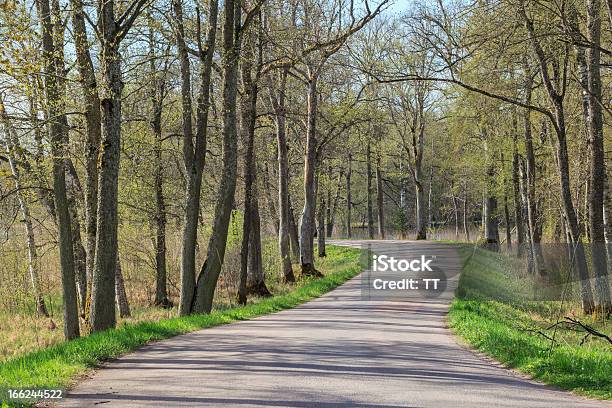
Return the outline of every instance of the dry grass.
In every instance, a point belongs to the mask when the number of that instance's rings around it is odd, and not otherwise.
[[[11,229],[10,239],[0,243],[0,363],[15,356],[61,342],[63,338],[63,325],[59,261],[55,242],[50,238],[53,231],[37,230],[37,244],[40,258],[39,263],[40,276],[45,300],[50,314],[49,318],[36,316],[28,270],[25,237],[19,225]],[[152,240],[145,227],[123,225],[120,229],[120,254],[126,289],[132,312],[132,318],[119,319],[119,324],[166,319],[177,315],[176,308],[167,310],[151,307],[155,296],[155,254]],[[241,221],[238,215],[231,223],[225,262],[216,292],[215,307],[226,308],[235,305],[239,266],[239,247],[241,232]],[[179,296],[180,229],[168,231],[167,242],[168,294],[176,304]],[[276,239],[264,239],[262,253],[269,290],[276,294],[288,293],[290,287],[281,283],[278,270]],[[202,264],[206,256],[205,250],[210,231],[203,227],[199,235],[198,265]]]

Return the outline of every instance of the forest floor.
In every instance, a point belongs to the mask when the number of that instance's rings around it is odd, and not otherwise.
[[[91,335],[67,342],[56,339],[54,344],[37,351],[22,354],[0,363],[0,402],[6,398],[8,389],[22,388],[66,388],[76,378],[102,362],[126,353],[150,342],[205,328],[247,319],[290,308],[322,295],[358,274],[362,270],[359,261],[361,250],[329,246],[327,256],[316,265],[325,274],[323,278],[315,280],[309,278],[301,279],[294,285],[284,285],[282,293],[279,286],[275,286],[276,292],[274,297],[250,299],[246,306],[232,307],[225,308],[221,306],[208,315],[196,315],[185,317],[176,317],[176,310],[159,310],[155,312],[149,308],[141,312],[135,311],[134,318],[122,321],[117,329]],[[54,330],[61,333],[61,326]]]
[[[464,263],[461,277],[458,284],[457,296],[450,307],[449,322],[452,330],[471,345],[508,367],[514,368],[546,383],[590,397],[612,400],[612,347],[606,340],[593,336],[586,336],[587,332],[564,318],[567,316],[603,333],[612,334],[612,320],[608,318],[585,316],[581,315],[579,303],[573,302],[525,300],[523,294],[527,285],[525,277],[518,276],[510,258],[469,245],[459,247]]]

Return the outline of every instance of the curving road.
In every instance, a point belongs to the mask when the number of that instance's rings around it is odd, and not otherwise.
[[[211,406],[234,407],[420,407],[540,407],[544,408],[611,407],[609,403],[584,399],[519,377],[511,371],[494,365],[458,344],[447,328],[445,318],[460,267],[459,255],[450,245],[396,241],[367,241],[374,253],[392,255],[399,258],[415,258],[421,255],[433,256],[448,278],[446,290],[437,297],[426,299],[419,295],[403,301],[368,300],[361,288],[359,277],[322,297],[296,308],[252,320],[203,330],[151,344],[106,365],[71,390],[60,406],[67,407],[175,407]],[[364,241],[336,241],[338,245],[362,246]]]

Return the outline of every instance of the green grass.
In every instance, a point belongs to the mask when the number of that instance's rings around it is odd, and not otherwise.
[[[123,325],[119,328],[97,333],[71,341],[65,342],[9,360],[0,365],[0,398],[7,398],[7,389],[16,388],[67,388],[75,378],[101,362],[117,357],[152,341],[159,340],[201,329],[253,318],[293,307],[315,298],[335,288],[362,271],[359,262],[361,251],[357,249],[329,246],[327,250],[327,257],[316,265],[325,275],[322,279],[300,279],[292,291],[285,294],[263,299],[256,299],[253,303],[224,310],[217,310],[207,315],[196,315]]]
[[[607,342],[591,338],[580,346],[583,334],[562,327],[554,334],[558,342],[551,348],[551,341],[540,335],[525,329],[545,331],[550,322],[554,322],[556,317],[572,313],[576,305],[565,305],[558,302],[530,302],[520,295],[529,285],[515,273],[513,261],[503,256],[464,245],[461,250],[465,261],[457,292],[457,298],[453,301],[449,314],[449,323],[453,331],[479,350],[510,367],[515,368],[543,382],[593,398],[612,399],[612,349]],[[609,333],[611,326],[610,320],[604,321],[582,315],[580,319],[599,330]]]

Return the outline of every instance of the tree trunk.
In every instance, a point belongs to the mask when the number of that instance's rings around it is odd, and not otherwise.
[[[467,242],[470,242],[469,220],[468,213],[468,199],[467,184],[464,180],[463,188],[464,192],[463,217],[463,223],[465,238]]]
[[[315,269],[314,262],[314,246],[313,239],[315,224],[316,188],[315,181],[317,140],[316,137],[316,123],[318,94],[317,89],[318,73],[311,73],[308,84],[307,101],[307,120],[305,160],[304,169],[304,207],[302,211],[300,226],[300,255],[301,271],[302,275],[309,275],[318,276],[321,274]]]
[[[119,313],[120,317],[123,318],[131,317],[131,313],[127,296],[125,288],[124,281],[119,253],[117,251],[117,259],[116,264],[117,266],[115,276],[115,299]]]
[[[504,210],[505,224],[505,228],[506,244],[508,252],[511,252],[512,250],[511,226],[510,215],[508,204],[508,196],[506,190],[504,190]]]
[[[118,26],[115,18],[114,1],[110,0],[100,4],[99,16],[102,35],[100,49],[101,81],[100,88],[103,92],[101,98],[102,145],[98,161],[99,176],[98,183],[97,226],[91,309],[91,328],[93,332],[114,328],[116,324],[115,307],[115,279],[117,267],[118,193],[118,181],[120,158],[121,124],[121,102],[122,84],[120,58],[118,48]]]
[[[165,91],[165,80],[159,78],[155,65],[155,60],[153,28],[149,26],[149,44],[151,80],[151,108],[152,112],[150,125],[154,135],[155,143],[154,155],[155,159],[155,169],[154,192],[156,206],[155,209],[155,253],[156,275],[156,286],[155,305],[164,308],[168,308],[173,305],[168,298],[167,294],[166,235],[166,227],[167,221],[165,200],[163,187],[164,179],[164,170],[162,150],[162,121],[163,102]]]
[[[266,285],[262,259],[261,240],[261,233],[260,218],[256,178],[254,174],[253,186],[252,207],[252,224],[250,236],[249,260],[247,293],[252,295],[265,297],[272,296]]]
[[[423,186],[421,182],[415,180],[416,196],[416,209],[417,229],[416,240],[427,240],[427,214],[425,208],[425,201],[424,190]],[[419,181],[421,178],[417,176]],[[420,175],[420,172],[416,173]]]
[[[458,201],[457,197],[455,193],[453,183],[451,183],[451,191],[454,215],[455,227],[455,240],[459,240],[459,218]]]
[[[244,91],[241,100],[241,113],[240,128],[241,138],[245,146],[244,163],[244,216],[242,240],[240,256],[241,260],[239,285],[238,294],[238,303],[244,305],[247,303],[247,290],[248,264],[251,247],[251,240],[253,220],[253,199],[254,201],[253,189],[256,167],[254,152],[254,147],[257,95],[258,90],[257,83],[253,81],[252,74],[252,61],[254,56],[251,50],[250,44],[247,44],[244,59],[242,62],[241,73]]]
[[[523,109],[523,116],[524,134],[526,161],[524,168],[526,172],[526,201],[527,211],[529,248],[530,252],[529,256],[531,268],[537,275],[541,275],[545,274],[541,252],[540,236],[538,224],[538,208],[536,200],[536,166],[531,124],[531,113],[530,109]],[[525,102],[529,105],[531,102],[533,85],[533,80],[530,73],[526,69],[525,92]]]
[[[299,263],[300,257],[299,233],[297,224],[295,220],[294,209],[292,204],[291,197],[289,194],[289,217],[288,215],[289,223],[290,245],[293,258],[295,261],[295,263]]]
[[[367,176],[367,207],[368,229],[368,235],[369,239],[374,239],[374,222],[373,215],[372,192],[372,176],[371,153],[371,144],[368,140],[367,147],[367,151],[366,155],[367,159],[367,170],[366,168]]]
[[[569,159],[567,150],[563,107],[558,99],[556,104],[557,132],[557,155],[559,166],[559,171],[563,206],[568,225],[571,240],[571,244],[575,246],[575,261],[581,283],[581,296],[583,313],[590,314],[594,311],[594,306],[589,274],[586,258],[577,219],[572,200],[571,194],[569,172]]]
[[[70,159],[66,159],[65,164],[66,168],[71,170],[66,171],[67,195],[73,241],[73,249],[75,265],[75,276],[77,287],[77,291],[80,314],[85,319],[87,315],[88,284],[86,266],[86,251],[82,243],[81,234],[81,229],[77,207],[77,190],[81,187],[76,187],[79,183],[76,178],[77,174]]]
[[[338,174],[337,184],[336,188],[336,192],[333,200],[333,204],[328,203],[329,216],[327,218],[327,237],[330,239],[333,233],[333,229],[335,224],[335,219],[339,202],[340,202],[340,197],[342,185],[343,170],[341,169]]]
[[[601,70],[600,61],[601,27],[601,5],[600,0],[587,0],[587,37],[591,45],[587,50],[586,56],[588,76],[588,108],[589,116],[588,127],[591,151],[590,163],[591,171],[589,194],[589,208],[590,240],[592,244],[592,266],[595,279],[595,290],[599,310],[605,315],[612,313],[612,303],[607,273],[608,269],[606,254],[604,223],[603,215],[606,174],[605,167],[602,109],[600,103],[602,96]]]
[[[272,195],[271,192],[273,189],[270,183],[269,176],[269,170],[267,162],[264,162],[264,168],[262,174],[262,179],[264,190],[265,197],[269,215],[272,219],[273,228],[276,236],[279,236],[280,232],[280,224],[279,219],[280,217],[277,210],[275,206],[275,200]]]
[[[567,149],[567,138],[563,102],[564,92],[556,89],[549,75],[549,68],[547,60],[534,29],[533,23],[527,15],[523,3],[521,3],[520,11],[525,22],[525,26],[529,34],[529,38],[539,63],[542,81],[549,99],[554,109],[554,114],[548,117],[554,125],[557,138],[556,151],[561,192],[562,203],[570,234],[571,245],[575,246],[575,262],[581,284],[581,296],[583,313],[590,314],[595,310],[589,278],[589,273],[577,217],[572,199],[569,168],[569,161]],[[566,84],[562,84],[563,89]]]
[[[38,267],[38,257],[36,247],[34,229],[29,206],[25,196],[22,191],[21,177],[19,169],[17,166],[15,151],[18,147],[18,143],[17,136],[12,128],[0,94],[0,116],[4,129],[5,136],[3,143],[6,152],[11,173],[14,179],[15,188],[26,231],[28,254],[28,265],[36,309],[38,315],[48,317],[49,315],[41,290]]]
[[[325,227],[325,221],[326,203],[323,192],[320,190],[320,199],[318,211],[318,217],[317,224],[318,230],[317,234],[318,240],[318,257],[326,257]]]
[[[179,315],[191,314],[196,290],[196,260],[197,234],[200,205],[202,175],[205,163],[212,68],[217,26],[218,0],[211,0],[208,4],[208,22],[205,49],[198,38],[198,49],[200,61],[200,88],[197,101],[195,147],[193,143],[191,80],[188,52],[185,40],[183,17],[182,0],[174,0],[173,4],[176,26],[176,35],[177,47],[180,61],[183,139],[183,156],[187,178],[185,214],[181,252],[181,292],[179,308]],[[197,15],[197,32],[200,33],[200,19]]]
[[[609,172],[608,170],[606,174],[606,179],[604,193],[604,207],[603,211],[604,215],[604,220],[605,230],[604,228],[605,236],[605,240],[607,251],[608,276],[612,275],[612,189],[610,186],[611,182]]]
[[[227,240],[228,228],[234,200],[237,174],[237,141],[236,108],[238,73],[238,61],[240,46],[240,36],[237,30],[241,21],[241,0],[226,0],[224,4],[223,54],[223,172],[218,191],[218,199],[215,207],[213,228],[207,251],[207,258],[204,264],[196,285],[196,292],[192,312],[199,313],[211,313],[214,294],[224,258]]]
[[[346,222],[345,220],[346,226],[346,235],[349,240],[352,236],[351,223],[352,222],[351,218],[352,196],[351,186],[352,164],[352,156],[349,152],[348,157],[346,180]]]
[[[380,154],[377,156],[376,167],[376,174],[377,196],[378,224],[378,234],[380,239],[385,239],[384,209],[384,197],[382,177],[381,161]]]
[[[101,110],[96,78],[87,38],[83,5],[82,0],[71,0],[72,12],[72,27],[75,46],[76,59],[79,72],[79,79],[84,101],[84,112],[87,138],[86,143],[85,171],[86,177],[85,207],[86,261],[86,276],[88,284],[88,292],[85,304],[89,304],[91,295],[93,276],[97,223],[98,170],[97,166],[101,137]],[[86,309],[86,319],[89,320],[89,311]]]
[[[66,189],[65,174],[65,153],[68,136],[67,128],[63,125],[67,123],[62,99],[59,94],[57,79],[59,72],[58,61],[58,55],[64,51],[54,44],[53,31],[53,25],[51,21],[51,12],[48,0],[39,0],[37,4],[41,27],[45,86],[45,91],[49,121],[48,126],[53,158],[53,186],[59,233],[60,259],[63,295],[64,329],[65,338],[69,340],[79,336],[78,310],[75,279],[74,256],[72,242],[72,234]]]
[[[288,181],[289,173],[288,153],[286,137],[286,116],[285,95],[288,71],[289,70],[285,69],[280,72],[280,87],[276,95],[270,95],[275,112],[276,124],[276,131],[278,155],[278,172],[279,228],[278,242],[281,261],[281,273],[285,282],[294,282],[295,278],[292,268],[290,250],[290,225],[289,214],[290,210],[289,199],[289,190]]]
[[[515,131],[513,139],[513,149],[512,172],[513,193],[514,209],[514,215],[516,228],[517,242],[517,252],[520,257],[523,250],[525,235],[524,227],[523,210],[520,187],[520,162],[521,158],[518,152],[517,143],[518,131],[515,125]]]
[[[497,206],[498,202],[496,197],[492,190],[492,185],[495,174],[493,165],[491,163],[487,172],[487,184],[484,215],[485,223],[485,237],[487,250],[498,251],[499,249],[499,234],[498,227]]]

